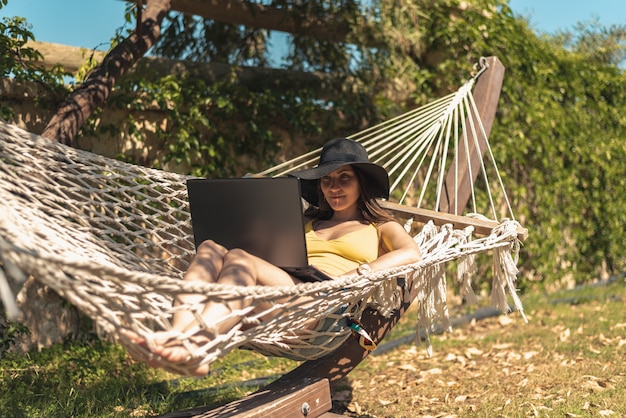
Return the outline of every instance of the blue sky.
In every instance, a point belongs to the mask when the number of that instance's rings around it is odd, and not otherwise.
[[[7,6],[0,8],[0,16],[23,16],[31,24],[36,40],[103,50],[108,49],[108,43],[117,28],[124,25],[125,2],[121,0],[9,0]],[[577,22],[590,20],[594,16],[598,17],[603,24],[626,24],[626,0],[596,0],[592,1],[574,0],[510,0],[509,4],[516,14],[528,17],[533,28],[538,31],[551,33],[559,29],[571,29]]]
[[[538,31],[552,33],[560,29],[572,29],[577,22],[588,21],[593,17],[597,17],[603,25],[626,24],[626,0],[595,0],[591,1],[575,0],[509,0],[509,5],[515,14],[529,18],[532,28]]]

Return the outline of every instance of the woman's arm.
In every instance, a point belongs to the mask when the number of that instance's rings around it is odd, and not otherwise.
[[[391,221],[378,226],[380,241],[379,257],[369,264],[373,271],[378,271],[413,263],[418,262],[422,258],[420,249],[418,245],[399,223]]]

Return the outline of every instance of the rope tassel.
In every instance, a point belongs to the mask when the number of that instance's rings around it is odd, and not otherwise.
[[[369,351],[373,351],[378,347],[371,337],[365,330],[361,322],[352,316],[346,316],[347,323],[352,332],[352,334],[358,341],[360,346],[365,349]]]

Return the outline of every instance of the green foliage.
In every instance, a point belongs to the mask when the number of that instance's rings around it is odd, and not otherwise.
[[[0,360],[3,357],[5,352],[17,344],[18,339],[25,335],[30,334],[30,330],[25,326],[19,322],[7,321],[3,320],[0,324]]]
[[[298,86],[280,87],[280,81],[271,78],[261,79],[252,84],[238,81],[239,65],[262,67],[268,66],[268,32],[171,13],[166,19],[162,35],[154,49],[154,54],[173,59],[182,59],[198,62],[226,64],[231,67],[231,72],[216,83],[208,84],[195,74],[157,79],[146,77],[129,77],[116,87],[133,95],[129,102],[128,95],[118,105],[141,109],[157,102],[159,110],[167,114],[168,126],[159,132],[167,159],[190,166],[192,175],[227,176],[237,172],[248,171],[251,167],[241,167],[236,157],[245,153],[256,156],[256,167],[261,170],[272,164],[274,156],[281,146],[281,137],[276,135],[277,131],[289,132],[289,136],[315,137],[320,143],[330,137],[352,133],[368,124],[380,120],[379,111],[373,103],[375,92],[370,71],[363,69],[373,67],[371,60],[366,64],[356,64],[362,48],[344,43],[322,42],[309,38],[292,38],[291,52],[286,59],[286,67],[291,71],[332,73],[338,78],[335,82],[337,90],[333,97],[321,98],[315,86]],[[310,2],[297,6],[305,20],[330,15],[357,16],[358,2]],[[356,76],[367,83],[349,84],[345,79]],[[279,6],[293,3],[276,1]]]
[[[504,64],[506,72],[496,120],[491,135],[491,144],[518,219],[530,230],[530,239],[522,246],[521,276],[547,284],[560,281],[579,282],[600,274],[614,274],[626,269],[626,261],[620,246],[626,241],[624,206],[626,137],[626,82],[623,69],[616,65],[624,60],[626,29],[622,24],[603,29],[597,22],[579,24],[574,31],[538,36],[530,30],[527,23],[513,15],[506,0],[445,1],[397,0],[388,2],[316,1],[301,3],[276,0],[271,5],[299,10],[302,21],[342,18],[354,25],[345,42],[320,41],[310,37],[290,37],[284,66],[286,70],[332,75],[336,81],[334,92],[321,95],[314,86],[285,87],[274,79],[261,80],[251,85],[240,82],[237,76],[242,65],[265,67],[269,61],[270,33],[171,13],[167,18],[162,37],[153,51],[153,55],[211,63],[227,64],[231,69],[228,75],[212,85],[194,74],[157,78],[144,74],[126,77],[118,86],[114,106],[129,109],[128,132],[140,142],[144,123],[133,110],[158,110],[167,121],[157,127],[160,141],[157,147],[166,160],[185,164],[193,175],[220,177],[249,170],[238,156],[253,155],[258,169],[270,165],[281,146],[279,131],[294,137],[304,137],[315,146],[334,136],[350,134],[457,89],[481,56],[497,55]],[[32,35],[23,20],[4,20],[2,28],[2,72],[45,82],[33,66],[38,54],[23,45]],[[121,126],[97,125],[94,118],[89,128],[119,132]],[[134,18],[134,4],[129,4],[125,15],[130,24]],[[396,92],[412,94],[405,102],[396,100]],[[114,43],[124,35],[120,30]]]
[[[574,32],[566,31],[560,31],[547,39],[558,49],[564,49],[601,63],[618,65],[626,59],[626,50],[623,45],[626,40],[626,26],[622,25],[612,25],[608,27],[602,26],[596,17],[588,22],[580,22],[576,24]]]
[[[497,117],[491,135],[491,143],[513,203],[514,211],[530,231],[530,237],[523,247],[522,276],[547,283],[559,282],[564,279],[580,282],[602,273],[615,274],[626,269],[626,259],[621,248],[626,239],[625,224],[626,165],[618,163],[626,158],[626,120],[623,103],[626,99],[626,74],[615,65],[624,57],[624,25],[600,30],[595,26],[577,28],[582,32],[568,36],[569,43],[563,42],[563,33],[553,38],[535,36],[524,21],[515,18],[505,1],[487,0],[472,2],[472,6],[450,20],[450,8],[455,2],[428,4],[430,13],[423,23],[428,26],[426,43],[430,50],[444,51],[428,84],[433,92],[455,85],[467,63],[476,61],[481,56],[498,56],[506,68]],[[429,65],[424,60],[419,65]]]
[[[550,48],[547,41],[537,40],[519,52],[509,46],[507,55],[501,55],[510,73],[506,79],[500,117],[491,141],[508,144],[501,161],[512,164],[510,176],[516,183],[518,212],[528,216],[527,223],[533,235],[526,247],[532,268],[541,277],[555,279],[568,276],[579,282],[592,275],[600,275],[602,266],[611,275],[626,269],[626,261],[620,247],[626,237],[623,193],[618,190],[626,190],[626,168],[618,162],[626,157],[626,120],[620,105],[626,98],[626,74],[614,66],[598,60],[592,56]]]
[[[64,81],[62,79],[64,73],[58,66],[48,72],[38,63],[44,57],[35,49],[25,45],[30,41],[35,40],[30,26],[23,17],[3,17],[0,23],[0,77],[5,78],[11,77],[17,80],[26,80],[39,82],[43,85],[55,88]]]
[[[36,82],[54,94],[67,93],[67,91],[63,86],[63,70],[58,66],[48,70],[44,69],[38,62],[44,57],[36,50],[26,45],[30,41],[34,40],[30,25],[22,17],[3,17],[0,23],[0,78],[13,78],[17,81],[27,81]],[[15,115],[10,107],[0,104],[0,118],[7,120],[13,119]],[[6,6],[6,1],[2,2]]]
[[[243,170],[236,157],[243,154],[256,155],[259,169],[271,165],[271,157],[281,146],[273,136],[276,125],[290,132],[298,132],[305,135],[318,134],[323,128],[323,122],[316,117],[323,109],[306,91],[288,91],[278,96],[267,87],[258,85],[253,89],[231,81],[231,77],[224,81],[208,84],[192,74],[183,77],[168,76],[155,81],[133,76],[125,78],[118,86],[118,91],[127,91],[128,95],[118,95],[111,105],[136,109],[144,109],[155,106],[166,115],[167,125],[156,127],[165,159],[190,166],[190,174],[199,176],[222,177],[232,176],[238,171]]]

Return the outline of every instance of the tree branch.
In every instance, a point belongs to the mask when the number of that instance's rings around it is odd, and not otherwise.
[[[114,86],[121,76],[128,72],[132,65],[138,61],[158,39],[160,35],[160,26],[164,17],[171,9],[171,0],[148,0],[141,24],[141,37],[135,30],[129,37],[119,44],[108,53],[101,64],[88,77],[61,105],[46,127],[42,135],[50,139],[69,145],[91,114],[97,109],[108,99]]]

